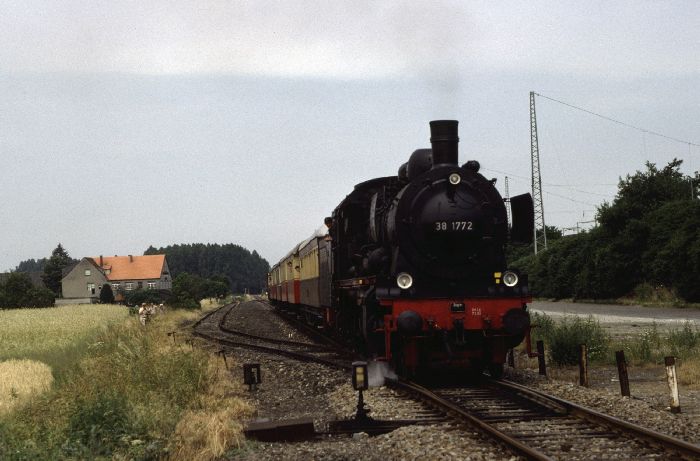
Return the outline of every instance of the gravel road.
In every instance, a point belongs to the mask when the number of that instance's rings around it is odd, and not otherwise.
[[[689,308],[659,308],[634,305],[591,304],[585,303],[536,301],[530,304],[530,311],[544,313],[555,318],[568,315],[588,316],[592,315],[599,320],[602,326],[608,330],[615,336],[622,336],[641,332],[643,328],[649,327],[655,322],[660,329],[679,328],[687,321],[700,329],[700,310]]]

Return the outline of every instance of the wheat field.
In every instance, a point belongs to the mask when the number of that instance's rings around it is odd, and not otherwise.
[[[75,357],[80,355],[82,348],[90,347],[90,340],[97,332],[113,322],[122,321],[128,314],[126,307],[114,305],[67,305],[53,308],[0,310],[0,414],[9,412],[12,408],[51,387],[54,377],[55,368],[71,362]]]
[[[0,360],[31,358],[39,358],[48,354],[53,356],[58,352],[74,347],[80,340],[90,336],[98,329],[105,328],[108,324],[125,319],[129,315],[126,307],[114,305],[94,305],[69,305],[50,308],[0,310]]]

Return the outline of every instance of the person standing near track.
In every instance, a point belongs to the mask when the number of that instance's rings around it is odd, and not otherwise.
[[[140,307],[138,312],[139,314],[139,319],[142,326],[145,326],[149,319],[150,314],[149,310],[146,306],[146,303],[142,303],[141,307]]]

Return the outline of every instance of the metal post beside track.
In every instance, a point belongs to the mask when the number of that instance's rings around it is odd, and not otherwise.
[[[579,365],[580,377],[579,381],[581,386],[589,387],[588,367],[587,352],[587,348],[586,344],[579,344]]]
[[[545,376],[547,375],[546,370],[545,357],[544,348],[544,344],[542,340],[538,340],[536,344],[537,350],[539,370],[539,374]]]
[[[615,352],[620,384],[621,395],[629,397],[630,395],[630,390],[628,374],[627,369],[627,365],[624,354],[624,350],[620,350]]]

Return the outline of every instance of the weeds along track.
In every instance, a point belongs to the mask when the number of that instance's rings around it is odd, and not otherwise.
[[[582,459],[657,460],[700,459],[700,447],[601,413],[511,382],[484,379],[481,384],[470,387],[451,387],[428,389],[412,382],[393,381],[387,382],[390,387],[407,392],[456,418],[464,420],[508,447],[515,453],[528,459],[541,460],[563,459],[570,460]]]
[[[329,344],[321,344],[311,341],[299,332],[288,333],[280,327],[278,318],[267,308],[265,304],[255,300],[242,303],[230,304],[208,314],[197,322],[193,327],[192,335],[220,345],[224,350],[238,348],[244,348],[275,355],[282,356],[306,362],[313,362],[345,370],[350,369],[353,356],[346,351]],[[289,340],[290,335],[301,338],[303,340]]]

